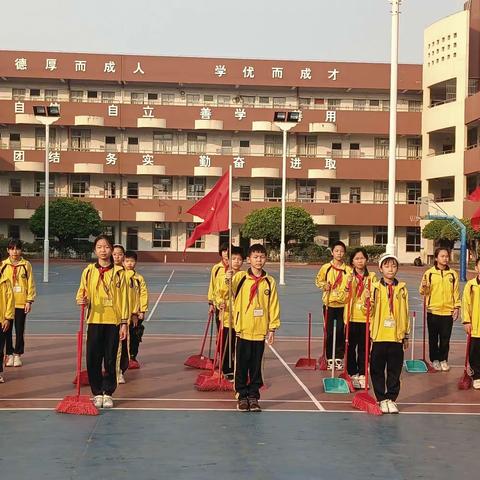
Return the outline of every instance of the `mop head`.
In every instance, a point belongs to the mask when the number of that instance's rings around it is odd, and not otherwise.
[[[74,395],[66,397],[59,403],[55,409],[57,413],[71,414],[76,415],[88,415],[95,416],[99,414],[98,409],[94,405],[92,401],[89,396],[85,395]]]
[[[234,391],[233,384],[224,377],[223,374],[219,374],[217,371],[212,374],[208,375],[204,374],[200,374],[197,379],[195,383],[195,388],[199,391]]]
[[[85,370],[81,370],[79,378],[81,387],[82,386],[88,386],[89,384],[88,372]],[[76,385],[77,383],[77,377],[75,377],[72,383]]]
[[[355,391],[355,387],[354,387],[352,379],[348,373],[344,371],[338,377],[344,379],[347,384],[349,389],[351,393],[354,393]]]
[[[380,408],[374,398],[366,392],[360,392],[355,395],[352,401],[352,406],[357,409],[365,412],[369,414],[378,416],[382,415]]]
[[[461,390],[469,390],[472,386],[472,379],[471,377],[465,369],[463,376],[458,382],[458,389]]]
[[[325,356],[326,355],[322,355],[319,360],[319,370],[324,371],[328,370],[327,369],[327,360]]]
[[[141,367],[139,362],[138,361],[134,359],[130,359],[129,362],[128,369],[132,369],[130,370],[136,369],[140,369]]]
[[[213,368],[213,360],[210,358],[206,357],[202,355],[191,355],[184,363],[184,365],[191,368],[201,369],[208,370]]]

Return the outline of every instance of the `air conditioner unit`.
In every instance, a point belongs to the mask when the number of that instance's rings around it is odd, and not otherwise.
[[[180,96],[185,96],[185,91],[181,90],[183,91],[180,91]]]

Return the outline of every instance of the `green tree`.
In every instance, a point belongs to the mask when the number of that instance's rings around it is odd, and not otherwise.
[[[241,228],[242,236],[252,239],[265,239],[275,248],[279,249],[281,234],[281,207],[270,207],[253,211],[245,218],[245,223]],[[303,208],[289,206],[286,209],[286,227],[285,235],[286,243],[293,240],[300,243],[305,243],[312,242],[316,232],[316,227],[310,214]]]
[[[55,200],[50,203],[49,212],[49,236],[54,239],[52,242],[52,246],[64,254],[72,251],[78,253],[82,253],[88,245],[83,244],[77,239],[85,239],[92,235],[97,235],[101,233],[103,229],[103,223],[98,212],[91,203],[72,198],[61,198]],[[30,228],[33,233],[38,236],[44,236],[44,226],[45,210],[44,205],[37,208],[30,220]]]

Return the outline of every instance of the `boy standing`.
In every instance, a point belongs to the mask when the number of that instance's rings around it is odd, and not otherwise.
[[[406,284],[395,279],[399,264],[397,257],[390,254],[385,254],[380,258],[379,265],[382,276],[381,280],[374,285],[372,290],[366,294],[371,298],[372,310],[371,314],[370,333],[372,340],[370,371],[374,391],[382,413],[399,413],[398,407],[395,402],[400,392],[400,378],[404,357],[404,352],[408,347],[408,341],[410,330],[408,295]]]
[[[263,270],[266,260],[266,248],[260,244],[253,244],[248,251],[248,258],[251,266],[247,272],[238,272],[232,279],[232,289],[235,300],[233,312],[234,318],[234,328],[237,335],[234,386],[238,402],[237,409],[243,412],[247,411],[258,412],[262,411],[258,402],[260,396],[260,389],[263,384],[262,373],[262,362],[266,339],[269,345],[273,345],[275,332],[280,326],[280,308],[275,280]],[[227,282],[231,276],[231,272],[226,273]]]
[[[13,288],[10,281],[4,276],[0,276],[0,360],[0,384],[5,382],[3,375],[3,363],[5,342],[7,334],[6,332],[10,329],[15,315],[15,305]]]
[[[213,266],[211,270],[209,286],[208,292],[209,314],[215,313],[215,317],[217,325],[217,328],[219,328],[219,310],[215,306],[215,298],[216,294],[215,290],[216,286],[216,282],[219,272],[223,270],[224,274],[228,270],[229,262],[228,256],[229,252],[229,247],[228,243],[221,243],[219,250],[219,254],[221,258],[221,261]]]

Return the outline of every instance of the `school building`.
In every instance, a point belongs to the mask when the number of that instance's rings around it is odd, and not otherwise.
[[[44,199],[45,128],[33,116],[33,105],[60,105],[60,117],[50,130],[50,193],[52,197],[76,197],[92,203],[99,211],[109,233],[118,242],[141,253],[143,260],[181,260],[185,241],[200,220],[185,212],[214,185],[231,164],[233,168],[233,217],[235,242],[246,244],[238,229],[250,211],[281,204],[282,134],[272,122],[276,111],[301,110],[303,119],[288,133],[287,205],[298,205],[310,212],[317,227],[317,243],[327,245],[339,238],[349,245],[386,244],[389,104],[389,64],[170,57],[44,52],[0,51],[0,235],[34,241],[27,221]],[[405,263],[420,255],[422,246],[416,199],[429,193],[446,209],[461,216],[473,208],[464,196],[479,183],[478,125],[480,120],[480,96],[478,92],[480,0],[469,9],[436,23],[426,31],[423,73],[421,65],[399,65],[399,82],[396,214],[396,237],[398,256]],[[216,258],[220,237],[208,234],[188,250],[188,261],[209,261]]]

